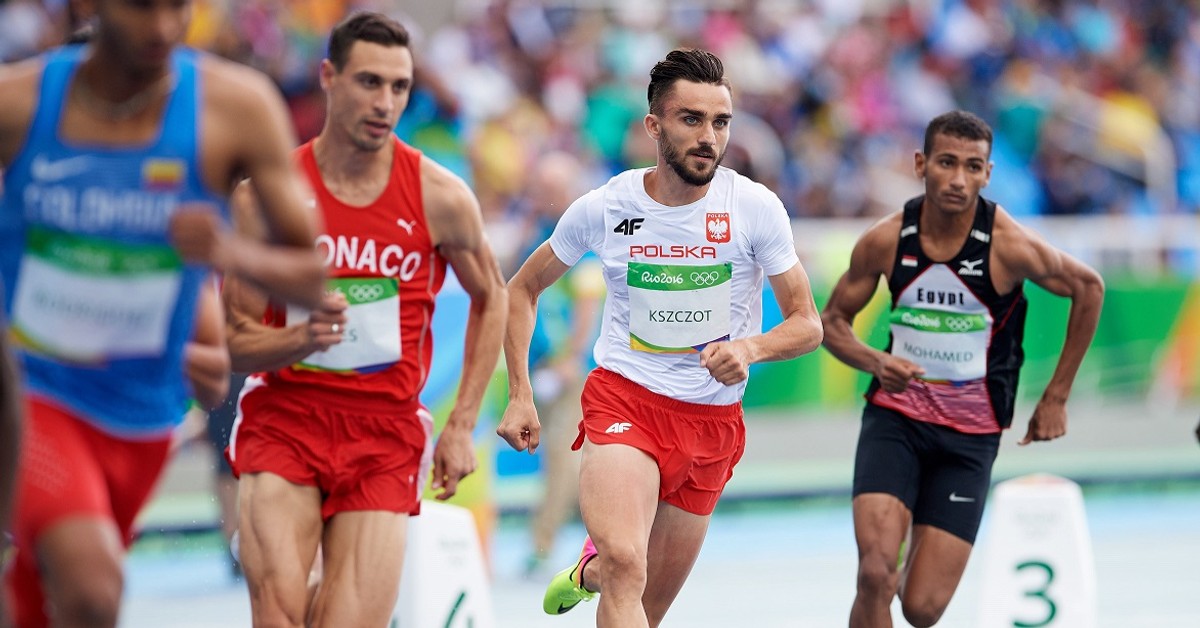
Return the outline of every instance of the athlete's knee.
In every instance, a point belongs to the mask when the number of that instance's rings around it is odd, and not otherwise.
[[[253,628],[303,628],[305,624],[306,609],[287,608],[283,605],[275,603],[264,603],[252,604]]]
[[[895,560],[888,561],[884,556],[864,556],[860,561],[858,572],[858,590],[862,593],[889,598],[895,594],[899,581],[899,573]]]
[[[254,628],[302,628],[305,624],[308,609],[306,591],[296,595],[286,595],[282,587],[274,586],[269,583],[256,583],[254,578],[248,578]]]
[[[945,610],[946,604],[927,597],[904,596],[901,600],[901,605],[904,617],[915,628],[927,628],[937,624]]]
[[[640,592],[645,588],[647,573],[647,561],[645,549],[629,544],[620,543],[600,550],[600,555],[602,559],[599,564],[606,593],[611,595],[614,591],[620,589]]]
[[[106,570],[104,576],[97,576],[94,572],[53,579],[54,583],[47,587],[46,593],[55,624],[74,626],[102,628],[110,628],[116,625],[118,617],[123,585],[123,578],[119,566]]]

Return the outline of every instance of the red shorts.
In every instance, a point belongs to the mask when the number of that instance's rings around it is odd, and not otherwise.
[[[376,401],[368,405],[349,395],[312,388],[266,386],[258,376],[247,381],[239,405],[239,414],[230,439],[229,458],[235,474],[271,472],[295,484],[318,487],[322,494],[322,517],[328,519],[339,512],[373,510],[419,515],[421,496],[432,455],[432,416],[417,400],[380,407]]]
[[[134,520],[154,488],[168,458],[170,435],[143,441],[121,439],[101,431],[46,399],[27,397],[25,426],[17,476],[13,529],[16,557],[6,576],[17,626],[40,626],[46,623],[35,550],[37,540],[44,531],[65,519],[81,516],[101,518],[115,522],[127,546],[132,541]]]
[[[655,393],[613,372],[597,368],[588,376],[581,399],[584,417],[580,424],[580,434],[572,448],[579,449],[584,438],[597,445],[618,444],[628,445],[646,453],[656,460],[660,473],[660,500],[697,515],[711,514],[737,463],[745,451],[745,429],[741,403],[720,406],[688,403]]]

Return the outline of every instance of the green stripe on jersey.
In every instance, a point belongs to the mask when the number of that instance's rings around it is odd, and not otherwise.
[[[892,311],[890,318],[890,324],[903,326],[922,331],[938,333],[966,333],[987,330],[987,320],[983,314],[965,314],[915,308],[899,307]]]

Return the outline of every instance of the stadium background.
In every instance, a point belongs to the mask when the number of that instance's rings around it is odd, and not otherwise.
[[[734,85],[736,120],[726,164],[776,190],[791,215],[797,244],[820,306],[865,226],[920,190],[910,171],[925,122],[942,111],[961,106],[985,117],[996,129],[990,196],[1055,243],[1101,270],[1109,288],[1097,338],[1077,381],[1071,405],[1072,431],[1063,441],[1021,450],[1006,442],[997,465],[997,480],[1040,469],[1075,478],[1114,513],[1145,512],[1130,528],[1150,531],[1163,518],[1194,528],[1200,481],[1200,452],[1192,435],[1200,389],[1200,222],[1200,3],[1162,0],[709,0],[701,3],[654,0],[459,0],[442,3],[321,0],[197,0],[189,43],[269,72],[286,96],[301,140],[319,132],[325,102],[314,80],[328,29],[356,7],[381,10],[401,18],[414,32],[419,84],[396,133],[469,180],[480,199],[494,246],[510,274],[528,245],[533,162],[548,151],[566,151],[581,160],[587,190],[621,169],[652,163],[654,147],[641,131],[648,68],[672,47],[700,45],[722,56]],[[749,515],[747,530],[798,511],[804,524],[851,542],[849,519],[828,514],[846,506],[858,406],[866,380],[820,351],[792,362],[755,366],[747,398],[750,445],[723,511],[737,523],[740,509],[766,504],[767,514]],[[539,492],[538,458],[504,452],[491,432],[504,398],[501,372],[477,436],[483,465],[465,502],[496,537],[493,558],[500,592],[511,574],[524,514]],[[207,493],[209,456],[198,443],[184,448],[143,523],[147,539],[135,555],[132,594],[138,596],[137,560],[205,546],[217,513]],[[0,1],[0,61],[20,60],[61,40],[70,29],[75,4],[66,0]],[[1017,432],[1055,364],[1067,305],[1033,288]],[[424,400],[443,416],[454,391],[466,297],[451,284],[438,308],[437,366]],[[1156,536],[1148,532],[1120,547],[1135,561],[1160,561],[1149,581],[1180,592],[1195,589],[1200,548],[1185,543],[1171,558],[1156,557]],[[1200,614],[1159,615],[1134,609],[1113,625],[1197,625]],[[887,305],[881,294],[859,320],[860,331],[878,346],[887,334],[877,321]],[[768,295],[764,315],[767,325],[780,318]],[[837,588],[843,598],[852,585],[852,553],[850,569]]]

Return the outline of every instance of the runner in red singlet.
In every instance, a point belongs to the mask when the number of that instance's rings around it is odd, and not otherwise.
[[[240,555],[249,587],[255,625],[386,626],[397,596],[408,516],[418,514],[427,463],[433,462],[434,485],[446,499],[476,466],[471,436],[487,381],[498,359],[507,307],[506,288],[482,229],[482,217],[475,198],[463,181],[395,138],[391,131],[410,94],[413,63],[406,30],[393,20],[377,14],[360,13],[334,28],[319,76],[327,97],[327,119],[321,135],[295,152],[327,224],[316,245],[328,265],[331,279],[324,305],[314,311],[279,308],[236,279],[226,284],[228,335],[234,371],[259,372],[246,383],[228,454],[240,477]],[[447,262],[471,299],[462,379],[457,400],[435,449],[430,452],[431,417],[417,398],[427,378],[432,355],[431,322],[436,295],[445,280]],[[306,583],[318,546],[322,547],[324,576],[310,605]],[[248,195],[235,199],[235,215],[253,206]]]

